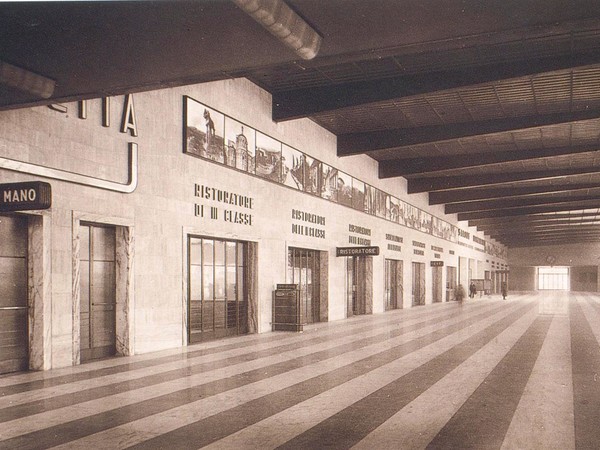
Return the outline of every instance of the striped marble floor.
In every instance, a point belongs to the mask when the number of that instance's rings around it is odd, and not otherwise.
[[[507,300],[489,296],[462,304],[445,303],[315,325],[298,334],[281,332],[244,336],[150,354],[106,360],[59,370],[0,376],[0,448],[112,448],[191,449],[205,447],[228,449],[297,449],[342,448],[377,449],[495,449],[600,449],[600,295],[555,292],[510,296]]]

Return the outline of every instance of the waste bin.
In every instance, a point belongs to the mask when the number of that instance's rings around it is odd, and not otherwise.
[[[273,296],[273,314],[272,327],[273,331],[303,331],[303,326],[302,319],[303,317],[298,286],[297,284],[278,284]]]

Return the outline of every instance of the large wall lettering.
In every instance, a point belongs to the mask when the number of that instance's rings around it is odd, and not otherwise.
[[[0,168],[12,171],[34,175],[102,189],[124,193],[131,193],[136,189],[138,181],[138,143],[128,142],[128,177],[126,183],[122,183],[81,174],[57,168],[53,168],[7,158],[0,156]],[[124,99],[123,112],[119,132],[128,133],[132,136],[137,137],[137,126],[132,94],[127,94]],[[110,128],[110,98],[102,99],[102,125]],[[79,101],[79,108],[78,117],[83,120],[87,119],[87,101]],[[53,110],[64,114],[68,112],[67,105],[48,105]]]

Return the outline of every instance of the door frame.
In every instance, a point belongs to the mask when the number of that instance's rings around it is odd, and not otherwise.
[[[135,297],[133,273],[134,251],[134,222],[133,218],[112,217],[77,211],[72,212],[72,275],[73,280],[72,289],[72,317],[73,323],[72,344],[72,360],[74,365],[81,364],[80,351],[80,320],[81,298],[80,271],[80,251],[81,243],[80,234],[81,222],[115,227],[115,236],[116,256],[115,260],[116,308],[116,355],[127,356],[134,354],[134,307]]]
[[[27,282],[28,320],[29,324],[28,329],[29,340],[28,344],[29,364],[29,370],[48,370],[52,367],[51,340],[52,302],[51,269],[52,251],[51,253],[52,233],[51,225],[52,221],[51,210],[15,212],[14,215],[26,217],[28,230],[27,247]]]
[[[258,286],[257,279],[258,257],[258,245],[255,241],[232,239],[227,237],[207,235],[206,230],[202,230],[195,227],[182,227],[181,243],[182,245],[182,278],[181,313],[181,345],[184,346],[190,345],[189,338],[189,321],[188,316],[189,294],[189,248],[188,241],[189,237],[201,237],[209,239],[232,240],[246,244],[247,255],[246,266],[247,272],[246,277],[248,301],[247,334],[258,333]]]
[[[346,257],[345,268],[345,287],[347,303],[346,308],[346,318],[351,317],[354,315],[367,315],[373,313],[373,256],[352,256]],[[353,286],[349,285],[348,271],[352,267],[353,279]],[[355,314],[354,309],[358,310]]]

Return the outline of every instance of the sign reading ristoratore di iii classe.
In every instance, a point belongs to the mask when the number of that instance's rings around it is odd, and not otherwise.
[[[0,212],[20,211],[29,210],[36,210],[47,209],[51,207],[51,184],[44,182],[35,181],[33,182],[25,182],[4,184],[0,184]]]

